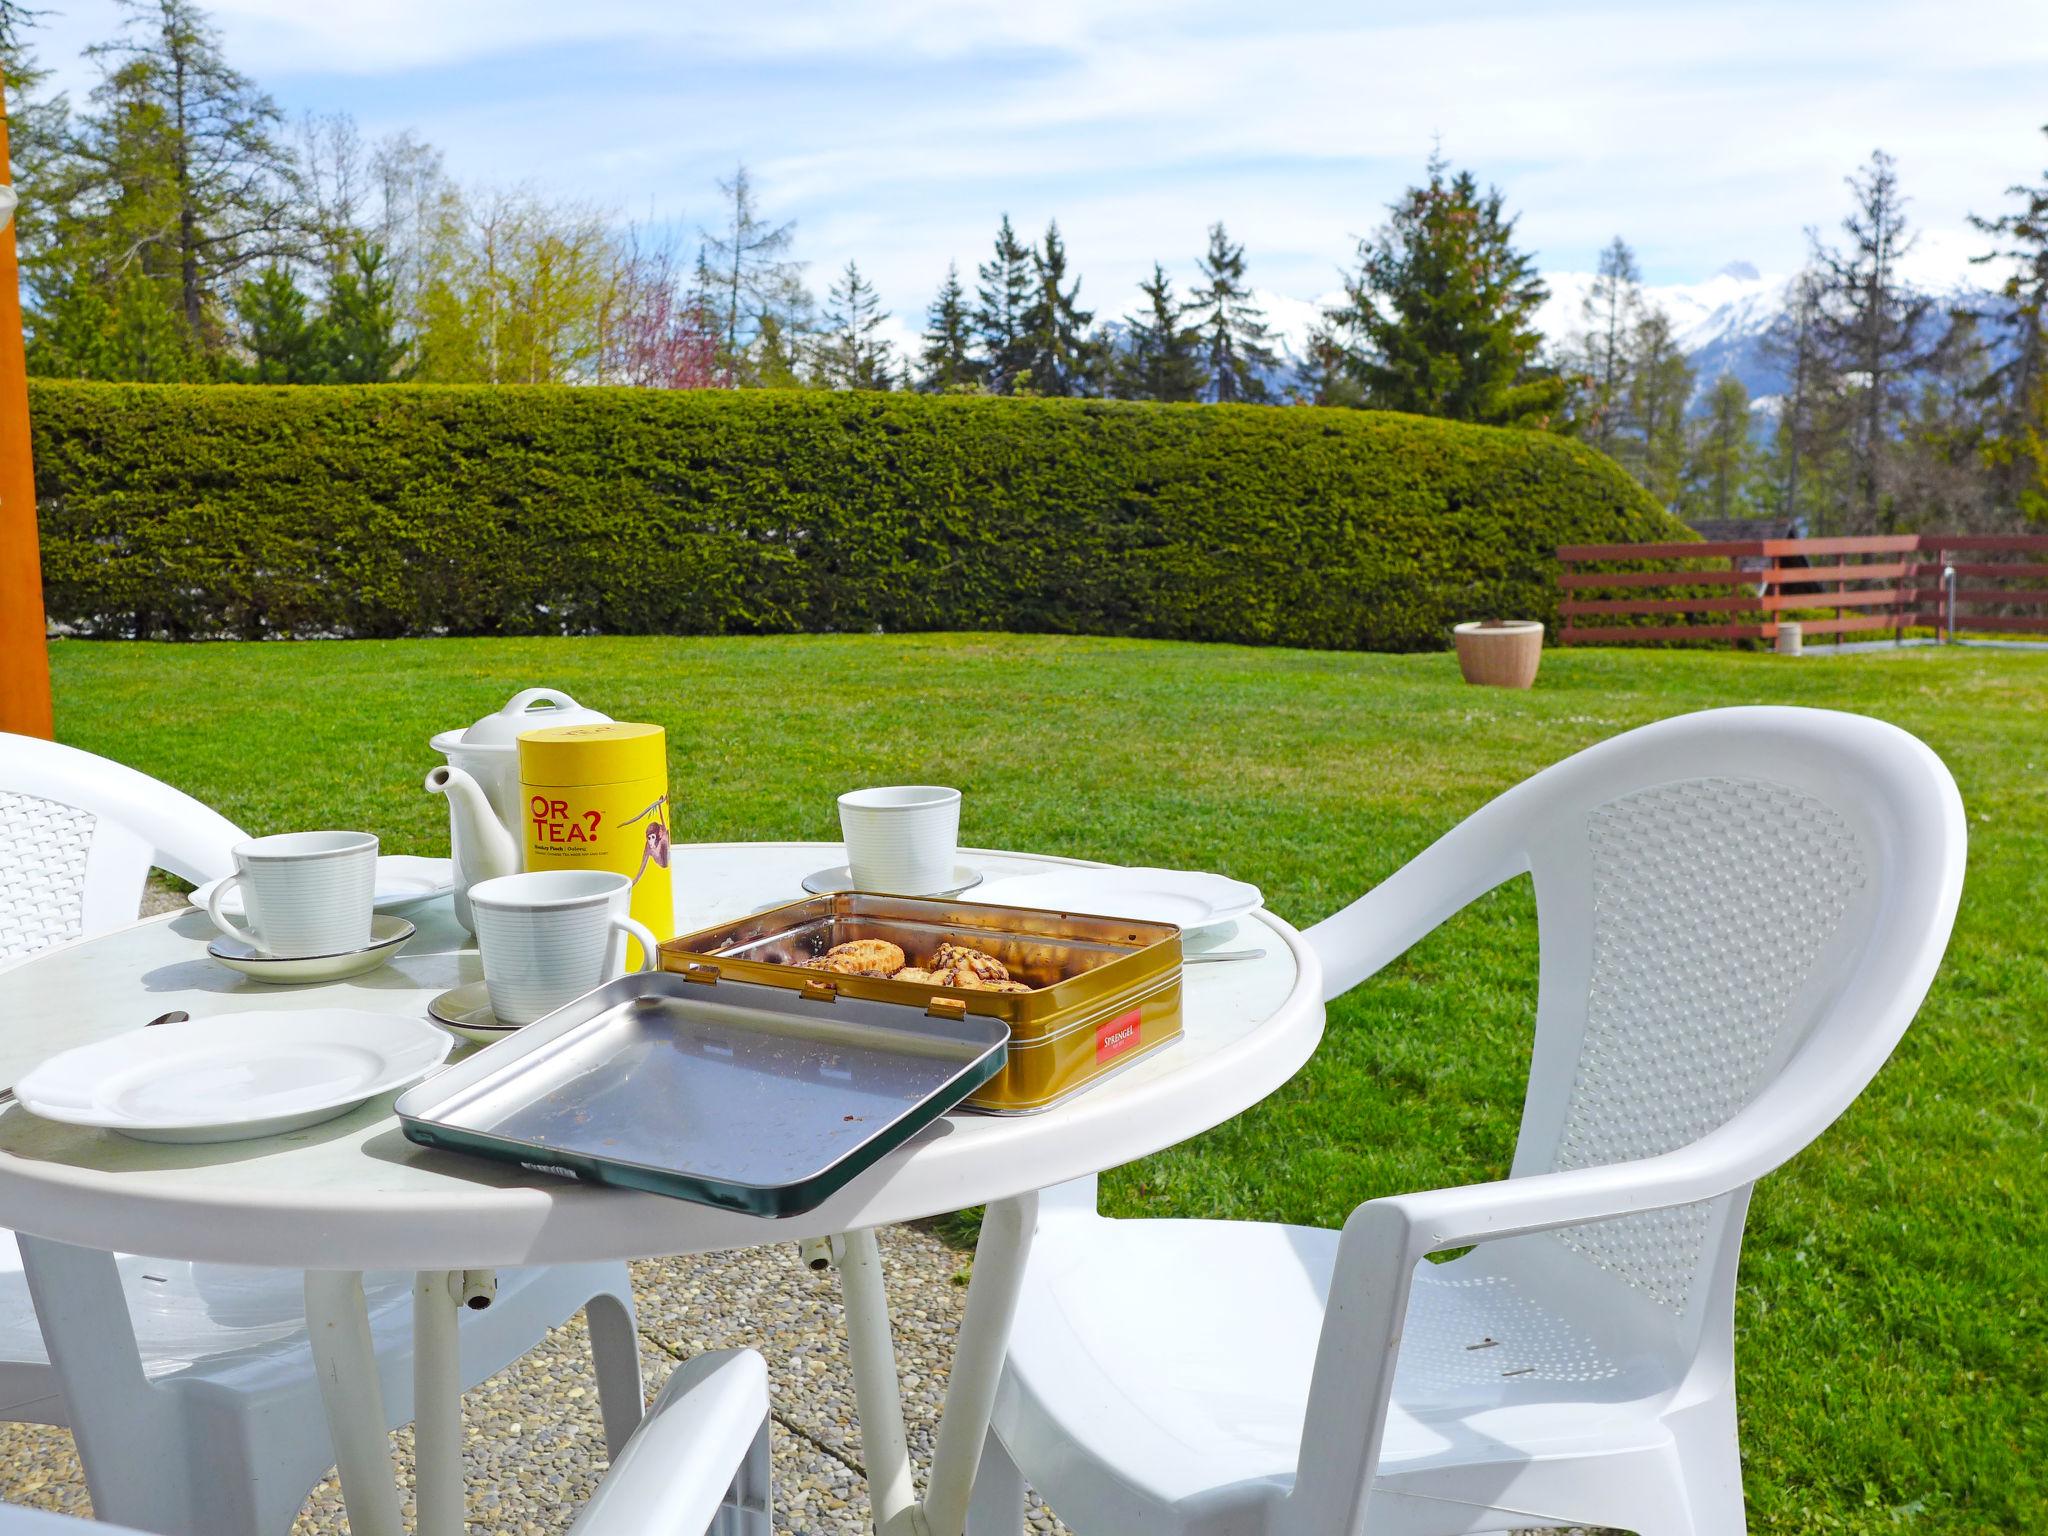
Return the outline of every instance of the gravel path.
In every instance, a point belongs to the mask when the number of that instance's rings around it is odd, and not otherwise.
[[[638,1263],[633,1268],[647,1390],[651,1396],[676,1362],[707,1350],[746,1345],[760,1349],[770,1361],[777,1530],[850,1536],[869,1530],[837,1275],[814,1275],[799,1263],[793,1245],[743,1253]],[[602,1433],[581,1317],[552,1333],[542,1347],[466,1396],[468,1519],[471,1532],[547,1536],[566,1530],[606,1464]],[[965,1292],[967,1258],[921,1229],[890,1229],[881,1234],[912,1450],[920,1466],[929,1454]],[[0,1500],[84,1515],[91,1509],[69,1433],[40,1426],[0,1424]],[[295,1527],[295,1536],[334,1536],[347,1530],[332,1478],[316,1487]],[[1036,1533],[1062,1530],[1035,1501],[1029,1522]],[[410,1431],[396,1435],[403,1480],[411,1479]]]

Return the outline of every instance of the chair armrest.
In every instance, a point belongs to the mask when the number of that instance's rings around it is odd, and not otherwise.
[[[679,1365],[573,1525],[570,1536],[697,1536],[708,1531],[765,1427],[769,1401],[765,1360],[751,1349],[704,1354]]]
[[[1416,1268],[1430,1252],[1568,1227],[1714,1198],[1753,1181],[1783,1160],[1777,1146],[1753,1134],[1755,1104],[1717,1131],[1678,1151],[1633,1161],[1376,1199],[1357,1206],[1343,1228],[1314,1367],[1295,1485],[1277,1530],[1284,1533],[1361,1532],[1390,1404],[1392,1383]]]
[[[1473,814],[1363,896],[1305,931],[1304,937],[1323,964],[1325,1000],[1336,998],[1380,970],[1472,900],[1529,869],[1529,858],[1519,831],[1519,805],[1525,791],[1519,786]]]
[[[1367,1203],[1399,1217],[1403,1248],[1417,1260],[1433,1252],[1531,1233],[1562,1229],[1714,1198],[1753,1181],[1769,1168],[1750,1171],[1725,1159],[1698,1157],[1700,1142],[1678,1151],[1644,1159],[1383,1198]]]

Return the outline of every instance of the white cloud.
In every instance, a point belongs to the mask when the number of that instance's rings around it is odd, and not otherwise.
[[[303,0],[217,0],[210,10],[244,47],[251,68],[347,70],[368,73],[459,64],[540,48],[615,40],[648,49],[684,50],[727,58],[786,60],[824,56],[846,61],[904,54],[943,60],[994,51],[1027,49],[1082,53],[1102,36],[1170,16],[1179,9],[1162,0],[1039,0],[1020,6],[997,0],[867,0],[851,5],[827,0],[781,0],[766,7],[663,3],[659,0],[614,0],[571,6],[532,0],[350,0],[347,4],[309,5]]]
[[[1848,201],[1841,179],[1880,144],[1894,152],[1923,237],[1909,272],[1948,287],[1979,245],[1964,216],[1997,208],[2007,185],[2039,176],[2048,10],[2039,0],[1978,0],[1963,18],[1952,5],[1902,0],[1875,11],[1849,2],[1485,4],[1402,11],[1327,0],[1249,8],[1213,0],[787,0],[756,7],[612,0],[568,6],[531,0],[216,0],[231,57],[294,107],[355,107],[372,129],[415,123],[468,179],[530,180],[640,216],[694,220],[711,213],[713,176],[745,157],[775,215],[794,218],[818,288],[852,256],[913,326],[951,257],[969,280],[1002,211],[1032,234],[1057,215],[1098,312],[1123,313],[1155,256],[1185,276],[1213,218],[1247,243],[1255,283],[1280,293],[1321,295],[1440,134],[1450,157],[1502,186],[1543,266],[1582,269],[1615,232],[1632,240],[1653,280],[1697,282],[1734,257],[1788,271],[1800,261],[1809,224],[1831,233]],[[110,28],[110,0],[91,0],[52,19],[43,53],[54,63]]]

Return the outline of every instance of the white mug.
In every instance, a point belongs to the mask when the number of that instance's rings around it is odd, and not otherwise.
[[[241,843],[233,849],[237,870],[219,882],[208,899],[208,915],[222,932],[274,957],[309,957],[344,954],[364,949],[370,944],[379,842],[374,834],[343,831],[316,831],[271,835]],[[239,927],[221,912],[223,896],[239,885],[250,929]]]
[[[897,786],[858,790],[841,795],[837,801],[852,882],[859,889],[914,897],[953,888],[962,794],[957,789],[935,786]]]
[[[469,900],[492,1011],[500,1023],[525,1025],[624,973],[626,937],[640,941],[644,968],[655,965],[659,941],[629,914],[632,881],[622,873],[592,870],[546,870],[496,877],[469,887]]]

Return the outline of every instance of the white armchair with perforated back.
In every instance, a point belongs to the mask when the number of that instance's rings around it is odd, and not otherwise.
[[[38,950],[136,921],[148,872],[156,866],[198,884],[233,871],[232,848],[248,834],[198,800],[122,764],[56,743],[0,732],[0,965]]]
[[[76,1439],[96,1513],[102,1520],[203,1536],[283,1536],[318,1477],[333,1463],[304,1320],[304,1277],[298,1273],[98,1254],[0,1230],[0,1419],[68,1425]],[[0,733],[0,968],[136,920],[147,873],[158,866],[196,883],[230,873],[241,829],[192,797],[123,765],[52,742]],[[641,1417],[641,1378],[630,1281],[623,1263],[502,1271],[491,1307],[459,1314],[463,1383],[472,1385],[520,1358],[578,1310],[586,1311],[609,1448],[617,1454]],[[395,1427],[411,1418],[413,1276],[366,1275],[365,1290],[386,1406]],[[182,1458],[192,1475],[169,1477],[160,1458]],[[0,1028],[33,1030],[33,1019],[0,1019]],[[30,1288],[44,1301],[39,1320]]]
[[[1864,717],[1801,709],[1742,707],[1687,716],[1632,731],[1543,771],[1470,817],[1368,895],[1309,931],[1332,997],[1360,983],[1473,899],[1521,873],[1533,874],[1541,965],[1530,1079],[1509,1179],[1365,1202],[1339,1232],[1249,1223],[1103,1220],[1089,1181],[1046,1197],[975,1502],[974,1532],[1014,1532],[1025,1477],[1081,1535],[1451,1533],[1543,1526],[1612,1526],[1656,1536],[1734,1536],[1746,1529],[1736,1433],[1733,1316],[1739,1244],[1750,1186],[1815,1139],[1869,1083],[1917,1011],[1943,955],[1962,889],[1966,827],[1955,783],[1932,751],[1899,729]],[[1473,1251],[1438,1265],[1425,1256],[1470,1245]]]

